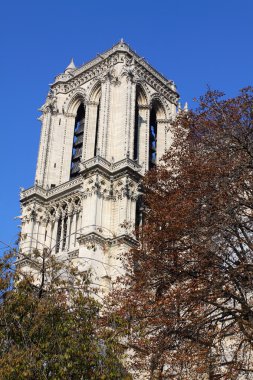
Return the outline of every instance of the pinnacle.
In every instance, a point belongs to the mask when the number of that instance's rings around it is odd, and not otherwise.
[[[65,72],[68,72],[76,69],[76,67],[74,63],[73,59],[72,57],[71,61],[65,70]]]

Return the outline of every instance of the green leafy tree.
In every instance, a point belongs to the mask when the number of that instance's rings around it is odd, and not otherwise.
[[[90,293],[91,287],[88,274],[79,272],[70,262],[58,259],[44,248],[43,252],[34,251],[29,260],[19,255],[18,262],[14,251],[4,255],[0,262],[0,380],[16,380],[69,379],[73,380],[110,379],[128,379],[127,375],[119,361],[121,357],[121,349],[113,337],[109,329],[101,328],[99,315],[100,305]],[[25,269],[22,265],[26,263]]]

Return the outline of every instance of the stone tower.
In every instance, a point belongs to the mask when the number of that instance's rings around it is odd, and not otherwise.
[[[174,83],[165,78],[140,57],[125,42],[121,41],[110,49],[79,68],[75,67],[73,60],[62,74],[58,75],[51,86],[45,104],[40,108],[42,126],[35,182],[34,186],[21,192],[22,224],[20,248],[27,259],[23,259],[23,265],[29,264],[29,255],[36,249],[48,248],[52,254],[64,254],[75,260],[81,260],[84,266],[91,269],[96,283],[102,288],[107,288],[121,270],[118,257],[136,243],[135,226],[141,224],[141,208],[138,199],[138,185],[145,172],[153,167],[171,143],[171,136],[167,128],[171,119],[175,116],[178,97]]]

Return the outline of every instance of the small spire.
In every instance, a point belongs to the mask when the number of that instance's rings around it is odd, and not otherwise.
[[[72,58],[70,63],[67,67],[64,72],[66,73],[76,69],[76,67],[74,63],[73,58]]]
[[[122,37],[120,40],[121,45],[122,44],[124,43],[124,39]]]
[[[184,111],[188,111],[188,104],[189,103],[185,102],[184,109]]]

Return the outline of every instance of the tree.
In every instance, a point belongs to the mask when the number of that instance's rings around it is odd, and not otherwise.
[[[145,224],[139,232],[140,244],[125,257],[127,276],[123,280],[124,289],[118,290],[117,296],[120,301],[117,305],[111,300],[115,315],[110,316],[120,319],[125,322],[118,325],[128,337],[128,344],[136,354],[131,366],[145,369],[151,378],[170,379],[252,379],[253,375],[253,88],[245,88],[236,98],[224,100],[221,93],[210,91],[200,99],[199,109],[180,113],[172,127],[174,142],[158,167],[148,173],[144,181]]]
[[[4,380],[63,379],[100,379],[127,379],[127,375],[119,361],[121,349],[108,329],[101,329],[99,310],[101,306],[90,293],[92,287],[90,283],[88,274],[79,272],[68,260],[63,261],[62,257],[58,258],[46,249],[41,252],[34,250],[31,256],[19,256],[18,262],[15,252],[6,253],[0,260],[0,378]],[[20,268],[21,263],[30,259],[25,271]]]

